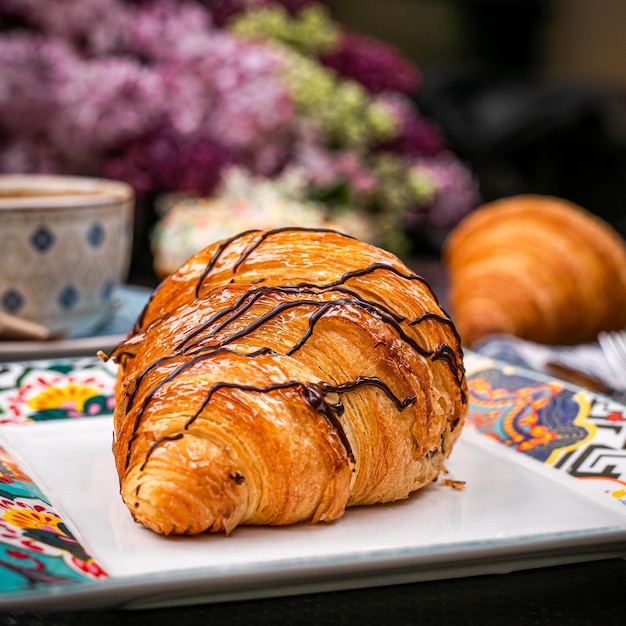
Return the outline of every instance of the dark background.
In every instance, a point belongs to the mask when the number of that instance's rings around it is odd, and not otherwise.
[[[422,70],[422,84],[415,98],[421,110],[439,122],[452,149],[474,168],[485,201],[520,193],[541,193],[562,197],[577,203],[606,219],[626,236],[626,39],[622,33],[626,20],[626,2],[616,0],[422,0],[335,0],[332,4],[336,17],[355,29],[395,44]]]

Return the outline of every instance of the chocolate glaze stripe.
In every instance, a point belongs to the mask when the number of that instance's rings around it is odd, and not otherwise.
[[[391,317],[397,322],[405,321],[404,317],[400,316],[384,305],[366,298],[346,287],[318,288],[302,288],[298,285],[293,286],[265,286],[247,291],[243,294],[231,305],[216,313],[191,332],[174,347],[174,352],[186,352],[214,336],[252,307],[262,296],[273,293],[316,295],[333,291],[346,294],[370,307],[379,309]],[[221,318],[229,316],[215,327],[209,335],[188,345],[189,340],[200,334]]]
[[[398,322],[389,314],[377,307],[378,303],[370,304],[351,297],[328,301],[299,300],[280,303],[270,311],[247,326],[218,343],[207,346],[202,342],[206,342],[206,337],[186,347],[185,354],[195,357],[208,357],[223,349],[230,343],[242,338],[285,310],[305,305],[319,306],[320,307],[310,318],[307,330],[301,339],[285,353],[291,355],[301,348],[312,333],[315,325],[324,314],[336,306],[343,306],[347,304],[353,304],[361,307],[393,327],[402,339],[406,342],[423,357],[431,358],[438,352],[424,349],[406,334]],[[137,377],[130,393],[126,409],[127,413],[133,407],[137,390],[145,377],[152,369],[170,360],[178,358],[183,355],[177,352],[162,358],[147,366]],[[438,358],[446,359],[458,382],[458,363],[452,361],[450,350],[444,353],[440,351]],[[168,375],[168,379],[183,371],[188,367],[184,364]],[[269,352],[269,348],[257,350],[249,355],[258,355]],[[236,304],[252,293],[247,291],[243,296],[239,298]],[[272,290],[277,288],[260,288],[256,292]],[[193,330],[188,337],[197,331]],[[141,418],[142,410],[137,417]],[[150,395],[145,398],[149,401]]]
[[[438,299],[428,282],[422,277],[414,273],[406,273],[387,263],[379,262],[370,265],[365,268],[346,272],[336,281],[323,285],[304,282],[293,286],[296,287],[308,287],[320,289],[329,289],[343,284],[352,278],[364,276],[378,270],[389,271],[406,280],[416,280],[420,282],[428,289],[436,304],[440,306]],[[280,232],[293,231],[330,232],[349,238],[353,237],[332,229],[320,229],[289,227],[285,227],[264,232],[262,236],[245,250],[233,266],[233,273],[235,273],[241,263],[269,236]],[[249,230],[222,241],[204,269],[195,287],[195,296],[199,297],[202,284],[226,248],[235,241],[253,233],[263,232],[258,230]],[[153,292],[130,333],[135,334],[141,330],[148,306],[159,288]],[[262,278],[255,282],[262,282]]]
[[[338,287],[351,278],[364,275],[380,269],[391,271],[403,278],[411,280],[418,280],[428,287],[427,281],[415,274],[406,274],[388,264],[378,263],[370,265],[366,268],[345,273],[340,279],[331,283],[321,285],[305,282],[294,285],[272,286],[262,287],[256,290],[252,298],[257,298],[263,294],[274,290],[283,292],[296,291],[307,293],[304,289],[315,289],[323,291],[329,291],[336,288],[340,291],[346,292]],[[251,292],[247,292],[233,305],[216,314],[198,329],[192,332],[196,336],[206,327],[221,317],[232,313],[249,297]],[[397,321],[404,321],[403,317],[398,315],[383,305],[364,298],[352,290],[348,290],[350,294],[368,305],[378,307],[382,309]],[[436,318],[441,322],[449,325],[460,345],[460,340],[454,326],[449,318],[432,313],[426,314],[432,319]],[[182,349],[188,338],[186,338],[177,345],[176,349]],[[245,306],[245,311],[253,304],[254,300],[250,300]],[[235,319],[240,313],[230,316],[229,321]],[[422,319],[418,318],[410,323],[413,324],[419,323]],[[228,322],[224,322],[215,332],[222,329]]]
[[[264,286],[256,290],[255,293],[267,293],[273,290],[288,292],[294,291],[304,293],[315,293],[335,290],[350,294],[363,300],[373,305],[383,307],[384,305],[364,298],[351,289],[342,286],[348,279],[358,276],[362,276],[380,269],[389,270],[404,278],[412,280],[420,280],[428,287],[427,283],[417,275],[408,275],[404,274],[392,266],[386,264],[379,263],[373,264],[362,270],[357,270],[346,273],[339,280],[325,284],[319,284],[308,282],[303,282],[292,285],[286,285]],[[180,350],[187,339],[200,333],[218,319],[234,311],[249,297],[250,292],[246,292],[238,299],[236,303],[215,314],[175,347],[174,350]],[[386,311],[398,321],[406,319],[386,307]],[[442,317],[441,321],[451,321]],[[305,291],[308,289],[316,291]],[[264,280],[260,279],[256,283]]]
[[[301,348],[313,333],[314,327],[317,323],[328,311],[337,306],[354,305],[367,311],[395,329],[397,333],[404,342],[409,344],[417,353],[426,358],[433,356],[434,351],[426,349],[419,345],[413,338],[406,334],[398,322],[391,316],[358,300],[351,298],[342,298],[322,303],[321,307],[310,316],[307,330],[301,339],[291,348],[287,351],[286,355],[291,355]],[[311,301],[301,301],[308,304]]]
[[[447,344],[443,343],[437,347],[432,359],[433,361],[444,360],[448,365],[455,378],[455,380],[461,392],[461,398],[464,404],[466,403],[466,396],[462,386],[463,379],[465,375],[465,368],[458,362],[454,350]]]
[[[199,298],[199,292],[204,281],[217,262],[224,251],[230,244],[241,238],[253,233],[260,232],[259,230],[249,230],[240,233],[234,236],[224,240],[220,243],[216,251],[208,262],[199,279],[196,285],[195,292],[195,296]]]
[[[195,414],[190,417],[187,421],[184,428],[188,430],[191,425],[197,420],[209,403],[215,393],[221,389],[237,389],[243,391],[266,393],[273,391],[283,390],[297,388],[304,389],[307,385],[298,381],[288,381],[281,383],[275,383],[263,387],[230,382],[221,381],[213,384],[208,391]],[[336,430],[349,456],[352,454],[350,445],[342,425],[333,411],[329,409],[328,413],[323,412],[325,416],[329,417],[333,426]],[[310,401],[308,396],[305,392],[304,396],[307,401]]]
[[[452,332],[457,342],[458,348],[462,349],[461,343],[461,339],[455,326],[451,319],[447,316],[443,316],[430,312],[425,312],[417,318],[412,320],[407,324],[410,326],[418,325],[427,320],[433,319],[443,324],[447,325]]]
[[[394,328],[402,340],[407,343],[419,354],[426,358],[430,358],[434,361],[441,360],[445,361],[453,376],[455,381],[461,392],[461,398],[464,404],[466,401],[466,395],[462,387],[462,384],[465,372],[464,368],[458,361],[455,351],[446,343],[442,343],[434,350],[428,350],[420,346],[409,336],[404,331],[400,325],[391,318],[380,312],[370,310],[369,312],[380,317],[386,323]],[[310,316],[308,328],[302,338],[291,348],[285,353],[289,356],[302,347],[307,340],[312,335],[315,325],[327,311],[334,305],[343,301],[337,300],[328,302]],[[358,301],[352,302],[350,298],[349,302],[357,305],[362,304]]]
[[[325,416],[336,431],[345,449],[349,459],[354,462],[354,456],[348,439],[339,418],[344,413],[344,407],[341,401],[334,404],[328,403],[324,397],[330,393],[344,393],[355,390],[366,385],[374,386],[382,390],[400,411],[415,403],[416,399],[413,395],[401,400],[393,393],[387,384],[377,377],[370,377],[360,376],[354,381],[334,385],[326,382],[314,383],[303,383],[299,381],[289,381],[261,387],[221,381],[213,384],[209,389],[199,408],[194,415],[189,418],[184,426],[185,430],[200,416],[216,391],[223,388],[239,389],[244,391],[267,392],[275,390],[293,388],[301,388],[308,403],[316,410]],[[133,443],[136,437],[143,412],[156,391],[179,375],[181,371],[198,362],[199,357],[183,364],[159,383],[146,397],[136,416],[133,432],[128,442],[125,469],[129,466]],[[156,447],[168,441],[180,439],[183,435],[179,434],[163,437],[152,444],[139,470],[142,471]],[[251,353],[244,356],[252,356]]]
[[[398,322],[397,323],[393,317],[378,309],[354,298],[341,298],[330,301],[322,301],[307,299],[282,302],[266,313],[260,316],[243,328],[214,345],[218,348],[243,338],[260,327],[268,321],[281,313],[290,309],[305,306],[319,307],[318,311],[311,315],[309,326],[303,337],[285,353],[289,356],[302,347],[312,333],[313,327],[322,316],[334,307],[352,305],[365,310],[394,328],[402,340],[410,345],[417,353],[426,358],[432,357],[435,352],[422,347],[411,337],[407,335]],[[193,345],[194,349],[198,351],[202,350],[202,339]],[[189,349],[185,354],[195,354],[199,353]]]
[[[211,337],[251,307],[258,298],[267,293],[275,292],[292,293],[317,293],[311,290],[317,289],[325,292],[335,290],[342,293],[347,293],[360,302],[372,313],[372,307],[379,309],[385,322],[389,320],[389,316],[396,322],[405,321],[403,317],[398,315],[390,309],[374,301],[364,298],[359,294],[348,288],[341,286],[342,281],[363,273],[364,270],[346,273],[339,281],[323,285],[317,285],[313,283],[301,283],[291,286],[265,286],[242,294],[234,304],[217,313],[181,341],[175,348],[175,352],[183,349],[190,338],[195,337],[217,320],[225,316],[230,315],[211,333]],[[457,350],[462,354],[461,341],[452,321],[447,317],[431,312],[427,312],[410,321],[408,325],[416,325],[428,319],[433,319],[448,326],[452,331],[457,342]],[[448,362],[456,380],[459,382],[459,372],[464,372],[458,362],[455,354],[446,353],[446,358],[440,350],[440,358],[445,358]],[[208,338],[204,338],[185,347],[187,351],[192,350],[205,342]],[[432,354],[424,353],[414,341],[411,346],[419,351],[422,356],[431,356]],[[378,265],[367,268],[372,271],[382,268]],[[303,344],[310,335],[310,330],[306,337],[299,345]],[[396,331],[401,332],[401,328],[395,324]],[[408,336],[403,333],[402,338],[407,340]],[[387,265],[381,269],[391,269]],[[303,304],[309,301],[298,301]],[[274,314],[281,312],[274,310]],[[293,347],[293,351],[299,348]]]
[[[444,359],[448,362],[450,368],[461,391],[461,399],[465,405],[467,398],[462,386],[463,380],[465,376],[465,369],[462,363],[457,356],[457,353],[461,359],[463,355],[462,342],[454,324],[450,318],[427,312],[416,318],[410,321],[408,325],[413,326],[417,325],[429,319],[433,319],[448,326],[454,335],[456,342],[456,352],[447,344],[442,344],[436,349],[433,361]]]
[[[333,385],[329,383],[304,383],[300,381],[289,381],[267,385],[262,387],[231,382],[220,381],[212,384],[195,414],[188,419],[185,425],[185,431],[198,419],[216,392],[222,389],[235,389],[243,391],[265,393],[293,388],[300,388],[304,393],[305,400],[316,410],[325,416],[336,431],[351,461],[355,460],[349,441],[339,418],[344,412],[344,405],[340,402],[333,404],[327,402],[325,396],[330,393],[340,394],[352,391],[366,385],[372,385],[382,390],[395,404],[400,412],[417,401],[414,396],[407,396],[404,400],[400,400],[383,381],[376,377],[359,377],[354,381]]]
[[[182,363],[160,381],[146,394],[136,414],[131,435],[128,442],[125,463],[125,469],[127,469],[130,463],[132,445],[138,434],[139,427],[147,406],[158,391],[169,382],[173,380],[183,372],[205,358],[222,353],[233,353],[239,356],[252,357],[273,352],[268,348],[262,348],[249,353],[238,353],[226,348],[216,347],[216,349],[210,353],[197,356]],[[157,366],[175,358],[170,355],[157,360],[150,364],[139,374],[134,383],[133,388],[129,394],[129,398],[125,408],[125,413],[128,414],[133,407],[136,395],[139,389],[140,384],[147,374]]]
[[[417,274],[413,273],[408,274],[387,263],[378,262],[369,265],[365,268],[349,271],[343,274],[341,277],[335,284],[332,283],[327,286],[333,286],[336,284],[343,284],[352,278],[361,277],[374,272],[378,270],[382,270],[390,272],[401,278],[412,281],[418,281],[425,287],[426,287],[436,303],[439,306],[438,300],[430,285],[427,280]]]
[[[156,368],[172,360],[172,356],[168,355],[160,358],[150,363],[134,380],[132,389],[128,393],[128,400],[125,409],[125,414],[128,414],[134,404],[136,395],[141,384],[147,375]]]
[[[242,252],[239,258],[233,266],[232,270],[234,275],[238,268],[255,249],[270,236],[278,233],[291,231],[298,232],[308,232],[333,233],[353,240],[353,237],[332,229],[297,227],[283,227],[265,231],[253,230],[249,230],[238,234],[222,242],[207,264],[196,285],[195,292],[197,298],[203,284],[209,274],[226,248],[232,243],[243,237],[253,233],[262,233],[261,237]]]
[[[138,389],[146,376],[157,367],[173,360],[179,359],[184,355],[176,354],[172,354],[160,358],[146,366],[142,372],[140,372],[133,382],[133,387],[128,393],[128,400],[125,411],[126,415],[132,409]],[[231,349],[219,346],[214,346],[213,352],[208,352],[204,355],[199,355],[208,357],[226,352],[232,354],[239,356],[250,357],[260,356],[266,354],[276,354],[272,349],[265,347],[246,353],[235,351]],[[185,361],[179,366],[180,373],[201,359]]]
[[[216,313],[191,332],[173,348],[174,355],[198,346],[199,342],[186,345],[190,339],[200,334],[221,318],[228,315],[229,317],[218,325],[208,337],[212,337],[251,308],[256,301],[262,296],[271,293],[292,293],[312,295],[334,291],[345,294],[369,307],[378,309],[386,315],[392,318],[397,322],[402,322],[406,319],[381,303],[365,298],[350,288],[332,285],[325,285],[319,286],[309,283],[302,283],[292,286],[266,286],[245,292],[231,305]],[[460,338],[452,321],[448,318],[432,312],[427,312],[407,323],[410,326],[419,324],[428,319],[432,319],[449,326],[458,342],[457,348],[461,349]]]
[[[413,273],[407,274],[390,264],[381,262],[377,262],[369,265],[367,267],[346,272],[338,279],[329,283],[323,284],[318,284],[310,282],[301,282],[293,286],[296,288],[313,288],[321,290],[330,290],[343,285],[353,278],[362,277],[380,270],[390,272],[403,279],[413,281],[418,281],[426,288],[438,307],[440,307],[439,302],[428,281],[417,274]]]
[[[333,229],[299,227],[298,227],[283,227],[264,231],[255,243],[251,244],[240,256],[240,257],[233,267],[233,272],[235,274],[239,267],[248,257],[256,249],[268,238],[273,235],[283,232],[299,232],[322,233],[332,233],[350,239],[355,239],[351,236]]]
[[[271,292],[277,292],[289,289],[273,286],[264,286],[250,289],[244,293],[231,305],[213,314],[204,322],[192,331],[173,348],[174,353],[185,352],[185,347],[189,341],[206,330],[217,321],[226,316],[231,315],[228,319],[211,332],[210,338],[229,323],[233,321],[249,308],[261,296]],[[196,345],[195,343],[187,346],[187,349]],[[314,294],[316,292],[312,290],[306,293]]]
[[[435,302],[439,305],[437,298],[427,281],[417,274],[407,274],[387,263],[374,263],[362,269],[354,270],[345,273],[337,280],[330,283],[322,284],[303,282],[292,285],[281,285],[281,289],[303,290],[309,288],[325,291],[340,287],[352,278],[364,276],[379,270],[389,271],[406,280],[416,280],[422,283],[429,291]],[[223,242],[209,262],[196,288],[196,296],[198,297],[201,284],[210,271],[225,248],[233,241],[255,231],[247,231]],[[193,332],[199,334],[214,321],[231,312],[232,307],[217,314]],[[456,336],[456,330],[447,315],[445,317],[439,316],[440,321],[448,323]],[[404,319],[389,310],[388,312],[396,317],[398,322]],[[290,229],[275,229],[272,233]],[[182,348],[182,342],[174,350]],[[138,323],[135,330],[142,326]],[[248,296],[244,295],[241,299],[242,301]],[[141,316],[143,324],[144,310]],[[351,290],[352,294],[356,296],[355,292]],[[250,247],[247,252],[251,252]]]
[[[337,280],[330,283],[322,284],[303,282],[294,285],[270,286],[262,288],[268,291],[275,289],[283,291],[313,289],[323,291],[330,291],[334,289],[345,292],[371,305],[383,307],[381,304],[364,298],[353,290],[339,287],[352,278],[364,276],[378,270],[389,271],[406,280],[416,280],[420,282],[428,289],[434,300],[439,305],[437,298],[427,281],[422,277],[413,273],[407,274],[387,263],[374,263],[362,269],[354,270],[345,273]],[[453,323],[447,314],[441,315],[432,312],[428,312],[408,324],[413,325],[420,323],[426,319],[434,319],[449,326],[457,341],[457,348],[461,351],[461,340]],[[405,321],[403,317],[385,307],[386,312],[398,321]],[[231,307],[225,311],[230,314],[234,309]],[[275,229],[272,233],[290,229]],[[244,295],[241,299],[241,302],[248,296]],[[240,301],[236,306],[241,305]]]
[[[408,336],[397,321],[383,310],[354,298],[341,298],[333,301],[299,300],[280,303],[267,313],[259,317],[244,328],[234,333],[216,344],[206,346],[207,337],[202,339],[186,347],[185,353],[193,357],[209,356],[233,342],[243,338],[283,311],[305,305],[318,306],[318,310],[311,315],[307,330],[301,339],[285,353],[291,355],[301,348],[310,337],[316,324],[328,311],[337,306],[343,306],[351,304],[364,309],[394,328],[402,340],[410,345],[417,353],[426,358],[437,357],[433,360],[445,360],[460,388],[462,384],[463,370],[459,363],[453,350],[446,344],[442,344],[435,350],[428,350],[420,346],[412,337]],[[135,393],[139,385],[152,366],[148,366],[137,378],[127,406],[127,412],[134,402]],[[156,363],[160,364],[169,358],[178,358],[181,354],[175,353],[168,357],[164,357]]]
[[[156,441],[152,443],[147,453],[144,461],[140,467],[138,471],[143,471],[150,457],[156,448],[165,443],[169,441],[179,440],[185,435],[182,433],[178,433],[173,435],[168,436],[164,436],[160,438]],[[136,496],[138,493],[139,487],[137,487]]]
[[[354,294],[357,298],[346,298],[330,301],[300,300],[280,303],[270,311],[236,333],[216,344],[207,348],[212,351],[220,348],[232,342],[242,338],[285,310],[304,305],[317,305],[323,307],[329,304],[346,304],[350,303],[360,305],[372,314],[376,315],[392,325],[405,341],[409,342],[415,350],[425,357],[432,356],[433,352],[422,349],[416,342],[406,335],[394,317],[392,312],[387,310],[383,305],[367,300],[360,301],[358,294]],[[206,341],[211,338],[218,329],[214,331],[210,337],[202,339],[189,345],[185,345],[189,338],[193,337],[220,318],[229,313],[234,312],[247,298],[251,300],[246,304],[251,305],[255,299],[270,291],[284,291],[292,289],[288,287],[284,288],[267,286],[243,293],[234,304],[218,312],[200,326],[189,333],[175,348],[172,355],[159,360],[159,365],[169,358],[177,358],[185,347],[184,353],[194,355],[204,352]],[[289,355],[299,349],[310,336],[312,331],[311,324],[306,335],[286,353]],[[137,377],[135,389],[147,373],[150,366]],[[241,308],[233,318],[233,319],[242,313]],[[330,308],[326,306],[322,314]],[[317,315],[315,322],[322,316]],[[133,392],[130,398],[134,398]]]

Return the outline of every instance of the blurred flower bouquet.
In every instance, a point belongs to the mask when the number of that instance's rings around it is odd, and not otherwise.
[[[391,46],[351,33],[331,19],[327,3],[293,0],[47,0],[44,8],[38,0],[3,0],[0,16],[0,172],[49,172],[107,176],[131,182],[140,196],[180,191],[204,197],[222,194],[230,171],[283,189],[285,180],[299,179],[297,189],[303,202],[316,202],[332,212],[346,207],[375,221],[380,245],[400,249],[405,228],[413,226],[450,228],[479,202],[477,187],[469,171],[448,149],[437,127],[419,114],[410,96],[419,89],[419,74]]]

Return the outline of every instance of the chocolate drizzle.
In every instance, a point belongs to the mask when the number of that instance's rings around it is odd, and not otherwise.
[[[293,231],[297,232],[326,233],[333,233],[345,237],[349,239],[353,239],[353,237],[332,229],[297,227],[283,227],[265,231],[253,230],[248,230],[232,237],[221,242],[216,251],[208,262],[196,285],[195,291],[196,297],[199,297],[202,285],[209,274],[227,247],[232,243],[248,235],[261,232],[261,236],[241,253],[238,260],[233,264],[232,271],[234,275],[242,263],[267,239],[273,235],[284,232]]]
[[[259,232],[258,230],[250,230],[243,232],[222,241],[213,255],[207,264],[197,283],[195,290],[195,296],[199,297],[202,284],[217,262],[224,251],[231,243],[252,233]]]
[[[132,448],[147,407],[157,392],[184,372],[201,361],[227,352],[248,358],[277,353],[267,346],[246,352],[234,350],[228,346],[243,339],[277,316],[296,308],[304,307],[308,312],[308,323],[305,333],[284,353],[287,357],[299,351],[314,333],[318,322],[327,314],[338,308],[352,307],[366,312],[392,328],[400,339],[422,357],[446,363],[465,403],[461,341],[451,320],[445,313],[426,312],[414,319],[408,320],[384,304],[367,298],[345,283],[378,272],[391,273],[404,280],[422,282],[439,307],[436,297],[425,280],[416,274],[406,273],[387,263],[374,263],[366,267],[346,272],[337,280],[324,284],[301,282],[291,285],[263,285],[265,278],[259,278],[245,285],[245,291],[230,305],[216,312],[190,332],[174,346],[172,353],[151,363],[136,377],[125,409],[127,413],[133,408],[139,388],[149,374],[163,365],[174,363],[174,368],[146,393],[136,413],[126,455],[126,468],[130,463]],[[341,400],[334,403],[328,402],[327,395],[348,393],[366,385],[377,387],[392,400],[399,411],[415,403],[416,399],[413,395],[401,400],[395,396],[387,384],[378,378],[360,376],[355,380],[333,385],[327,382],[307,382],[294,380],[260,386],[221,381],[211,384],[197,410],[185,423],[185,431],[198,419],[216,392],[223,388],[255,393],[269,393],[282,390],[296,389],[305,401],[326,418],[336,432],[351,462],[355,461],[353,451],[340,419],[345,410]],[[232,266],[233,275],[263,242],[276,233],[288,230],[308,231],[314,229],[298,228],[281,228],[267,231],[247,231],[222,242],[206,265],[195,287],[196,298],[200,296],[203,285],[220,258],[232,243],[246,236],[261,232],[241,253]],[[433,349],[421,345],[404,328],[431,322],[446,325],[453,334],[456,346],[442,343]],[[264,298],[278,294],[288,296],[245,325],[228,334],[228,328]],[[183,432],[173,436],[163,437],[152,444],[140,469],[142,470],[155,449],[166,442],[183,437]],[[143,313],[135,328],[141,328],[144,317]],[[337,232],[317,228],[316,232]],[[220,333],[227,335],[218,340]]]
[[[149,459],[156,448],[166,442],[171,441],[180,440],[184,436],[183,433],[178,433],[176,434],[162,437],[153,443],[150,447],[147,453],[144,461],[140,468],[140,471],[143,471]]]
[[[374,386],[382,390],[389,399],[393,401],[400,412],[416,402],[416,398],[412,395],[400,400],[383,381],[376,377],[359,377],[354,381],[333,385],[325,382],[313,383],[303,383],[299,381],[290,381],[261,386],[222,381],[215,383],[210,387],[197,410],[185,423],[184,429],[188,430],[203,412],[216,392],[222,389],[234,389],[245,392],[268,393],[279,390],[296,389],[300,391],[304,399],[316,410],[325,416],[333,427],[346,451],[348,459],[354,464],[355,458],[350,443],[339,417],[344,414],[344,406],[340,399],[337,403],[328,402],[326,398],[327,394],[339,394],[346,393],[367,385]],[[152,444],[140,469],[142,471],[155,448],[165,442],[180,439],[184,433],[179,433],[176,435],[163,437]]]

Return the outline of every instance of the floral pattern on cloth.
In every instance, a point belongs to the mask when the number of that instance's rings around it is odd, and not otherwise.
[[[74,583],[79,581],[106,578],[107,574],[86,551],[69,529],[66,523],[50,503],[44,494],[28,475],[24,473],[12,457],[0,447],[0,591],[31,590],[42,585]]]
[[[0,364],[0,424],[17,424],[50,420],[101,416],[112,414],[114,406],[114,389],[116,369],[113,364],[105,363],[95,358],[88,357],[77,361],[64,360],[48,361],[19,362]]]
[[[468,367],[469,413],[467,426],[502,445],[570,478],[577,478],[584,491],[598,493],[618,506],[626,505],[626,405],[526,369],[485,358]],[[60,585],[73,585],[106,579],[109,575],[86,550],[44,492],[7,449],[0,446],[0,593],[30,591]],[[113,415],[116,366],[93,357],[0,364],[0,432],[3,425],[36,428],[37,422],[54,419],[71,419]]]
[[[107,573],[84,548],[42,490],[6,449],[0,447],[0,592],[32,590],[50,585],[70,584],[107,578]],[[72,359],[0,364],[0,424],[21,425],[27,428],[42,420],[85,418],[96,416],[112,415],[114,402],[115,368],[95,358]]]
[[[626,505],[626,406],[609,398],[521,368],[488,360],[470,370],[468,375],[469,405],[468,426],[505,446],[523,454],[565,475],[578,479],[580,486],[589,493],[604,494],[615,503]]]

